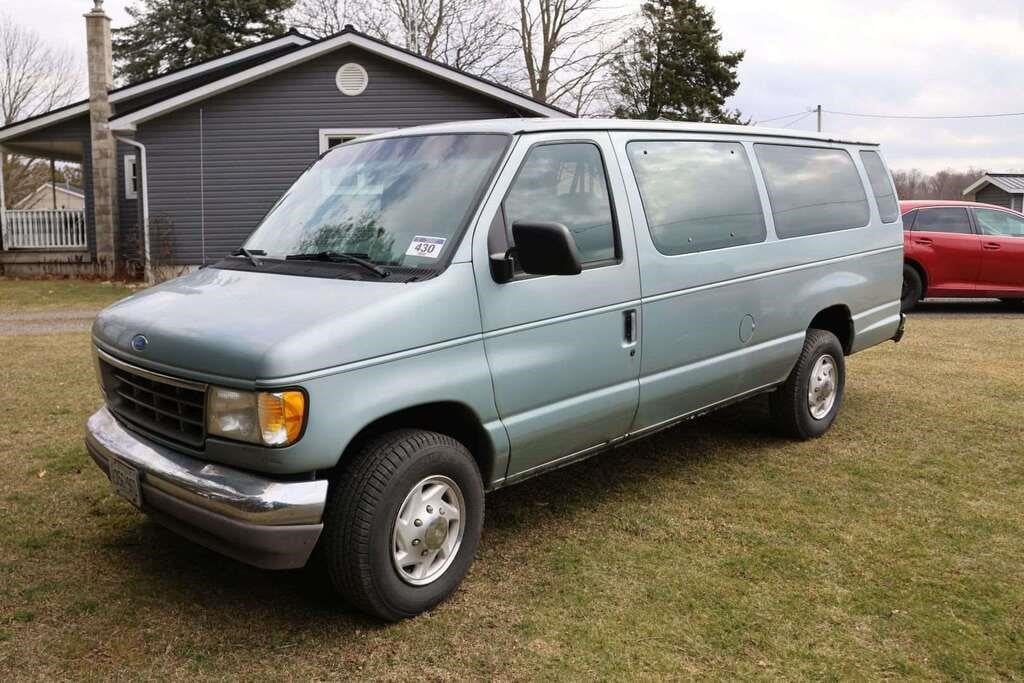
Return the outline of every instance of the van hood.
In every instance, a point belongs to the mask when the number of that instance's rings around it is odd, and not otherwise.
[[[168,372],[179,370],[196,378],[203,375],[253,381],[288,377],[478,333],[481,329],[471,263],[454,263],[436,278],[412,283],[347,280],[207,268],[145,290],[104,309],[93,323],[92,333],[97,346],[128,361]],[[141,334],[148,343],[132,345],[132,340]]]

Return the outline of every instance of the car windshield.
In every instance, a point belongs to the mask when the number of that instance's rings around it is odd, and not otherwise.
[[[447,134],[388,138],[353,143],[335,148],[308,169],[273,207],[244,246],[262,258],[275,259],[353,255],[380,265],[429,268],[443,262],[456,244],[484,186],[492,176],[508,144],[509,136],[489,134]]]

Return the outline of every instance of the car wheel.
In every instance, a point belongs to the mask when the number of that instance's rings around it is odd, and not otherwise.
[[[901,299],[901,311],[906,312],[912,310],[922,298],[923,292],[923,283],[920,275],[916,268],[908,264],[904,264],[903,271],[903,281]]]
[[[482,478],[473,457],[463,445],[448,436],[423,430],[402,429],[371,439],[347,464],[333,483],[325,516],[323,557],[333,588],[355,608],[384,620],[395,621],[417,615],[436,606],[455,591],[471,565],[482,528],[484,500]]]
[[[838,339],[832,332],[811,328],[806,336],[802,351],[796,364],[786,381],[770,396],[772,415],[775,423],[784,435],[804,440],[818,437],[825,433],[835,420],[843,400],[845,384],[845,366],[843,349]]]

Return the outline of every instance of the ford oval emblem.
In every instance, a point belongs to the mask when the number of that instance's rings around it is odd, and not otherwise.
[[[132,349],[138,352],[142,352],[148,345],[149,341],[145,336],[141,334],[136,334],[131,340],[130,344]]]

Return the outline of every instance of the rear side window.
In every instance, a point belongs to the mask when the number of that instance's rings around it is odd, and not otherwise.
[[[975,209],[975,216],[979,228],[983,234],[993,236],[1024,237],[1024,219],[1006,212],[987,209]]]
[[[573,235],[583,264],[617,259],[617,252],[612,210],[604,164],[598,147],[591,143],[560,143],[539,145],[530,150],[503,204],[507,224],[510,228],[516,222],[556,222],[564,224]]]
[[[944,208],[935,208],[919,209],[918,214],[913,226],[913,232],[929,232],[971,234],[972,230],[966,208],[946,207]]]
[[[851,157],[846,150],[769,144],[756,144],[756,154],[767,186],[777,233],[780,238],[789,238],[867,226],[869,220],[869,207],[864,187]]]
[[[672,255],[711,250],[765,241],[766,235],[765,222],[750,163],[743,145],[739,143],[684,141],[629,142],[627,152],[640,192],[652,240],[660,253]]]
[[[899,216],[899,210],[896,195],[883,161],[878,153],[874,151],[861,151],[860,156],[866,170],[871,187],[877,203],[882,223],[894,223]]]

